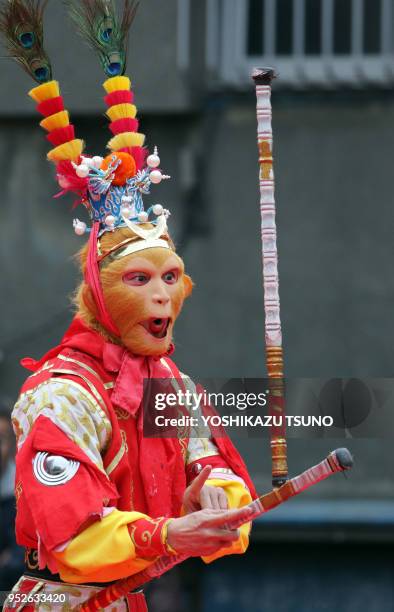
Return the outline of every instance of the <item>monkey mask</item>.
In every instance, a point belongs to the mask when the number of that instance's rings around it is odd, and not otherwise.
[[[87,246],[81,251],[82,268],[85,273],[85,281],[81,286],[77,296],[78,313],[88,324],[113,337],[134,354],[156,356],[163,355],[171,351],[174,323],[180,312],[185,298],[192,292],[192,282],[189,276],[185,274],[183,261],[176,253],[172,242],[167,234],[161,237],[162,246],[149,246],[149,239],[142,239],[127,228],[121,228],[114,232],[108,232],[99,239],[100,261],[100,282],[102,293],[102,300],[107,316],[112,322],[111,331],[98,306],[99,300],[94,294],[91,283],[86,282]],[[152,226],[146,224],[139,226],[143,231],[152,232]],[[118,333],[114,334],[115,328]]]

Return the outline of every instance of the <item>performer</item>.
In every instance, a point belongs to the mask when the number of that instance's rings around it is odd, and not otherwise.
[[[42,43],[42,8],[37,1],[12,0],[3,5],[0,28],[6,34],[11,51],[40,85],[29,92],[44,118],[41,122],[53,147],[47,158],[54,163],[61,193],[76,192],[91,218],[91,226],[75,218],[75,233],[90,236],[80,253],[82,280],[75,297],[76,317],[58,345],[37,361],[25,358],[23,365],[32,372],[22,388],[12,416],[18,446],[16,478],[17,515],[16,530],[18,543],[26,547],[26,571],[16,585],[5,609],[41,610],[74,608],[112,582],[142,571],[164,555],[202,556],[207,563],[226,555],[245,552],[248,545],[250,511],[244,507],[257,497],[243,461],[227,437],[193,438],[188,431],[180,438],[144,438],[142,405],[143,379],[171,378],[174,386],[193,389],[193,382],[180,371],[171,359],[174,324],[193,286],[167,230],[168,211],[158,204],[144,211],[142,196],[164,179],[157,150],[146,157],[143,135],[139,133],[130,80],[124,76],[126,36],[135,12],[133,3],[126,2],[121,24],[110,1],[69,2],[72,13],[98,48],[107,79],[104,85],[112,135],[109,156],[83,156],[83,141],[76,138]],[[104,609],[141,611],[147,609],[142,592],[129,594]],[[244,523],[238,530],[228,527],[229,521]]]

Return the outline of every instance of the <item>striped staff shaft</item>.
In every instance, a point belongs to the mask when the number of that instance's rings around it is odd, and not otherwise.
[[[338,472],[342,472],[351,468],[353,464],[352,456],[347,449],[343,448],[331,452],[325,460],[286,482],[280,488],[275,488],[270,492],[261,496],[249,504],[250,512],[248,522],[255,519],[305,490],[315,485],[321,481]],[[75,608],[74,612],[92,612],[102,609],[128,594],[129,592],[139,588],[151,580],[160,576],[188,558],[188,555],[172,555],[162,557],[149,567],[134,575],[118,581],[113,585],[107,587],[92,597],[85,603]],[[234,522],[228,524],[227,528],[234,529],[239,527],[244,523]]]
[[[256,85],[259,164],[260,201],[261,221],[262,256],[264,294],[266,364],[268,375],[269,385],[268,408],[270,415],[280,418],[273,419],[274,424],[271,429],[272,481],[273,487],[279,487],[286,482],[288,475],[285,418],[285,394],[283,376],[283,356],[280,311],[278,267],[277,238],[275,217],[276,213],[274,190],[275,185],[274,180],[272,148],[273,142],[271,96],[271,82],[276,75],[273,69],[268,68],[254,70],[252,77]]]

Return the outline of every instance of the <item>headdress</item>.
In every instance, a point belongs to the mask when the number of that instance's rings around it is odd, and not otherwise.
[[[56,174],[61,190],[57,197],[71,191],[79,196],[76,204],[82,203],[90,218],[91,226],[77,218],[73,220],[74,231],[79,235],[90,234],[85,279],[93,294],[98,311],[98,320],[111,334],[120,335],[105,307],[99,272],[99,263],[109,255],[121,257],[144,249],[156,247],[172,248],[167,233],[167,219],[170,213],[159,203],[144,211],[143,195],[148,194],[152,185],[170,177],[161,172],[157,146],[149,156],[144,146],[145,136],[138,131],[139,125],[130,79],[125,74],[128,33],[138,7],[134,0],[124,0],[123,13],[119,20],[114,0],[64,0],[79,31],[88,43],[98,54],[107,79],[104,83],[106,111],[112,136],[107,145],[110,152],[106,157],[83,155],[84,142],[76,137],[57,82],[52,79],[52,67],[43,46],[43,12],[47,0],[9,0],[2,4],[0,12],[0,30],[4,37],[9,52],[39,84],[28,93],[37,105],[37,110],[44,118],[39,124],[47,133],[47,139],[53,147],[46,157],[56,165]],[[103,250],[100,241],[101,235],[127,226],[132,232],[132,236],[110,250]]]

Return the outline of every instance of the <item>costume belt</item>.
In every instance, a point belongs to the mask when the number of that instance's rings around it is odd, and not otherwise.
[[[64,584],[68,584],[62,580],[59,574],[52,573],[47,567],[42,569],[38,569],[38,550],[31,548],[25,548],[25,564],[26,568],[24,574],[25,576],[35,578],[41,580],[61,583]],[[90,582],[80,586],[106,587],[116,583],[116,581],[111,581],[109,582],[102,582],[98,583]]]

